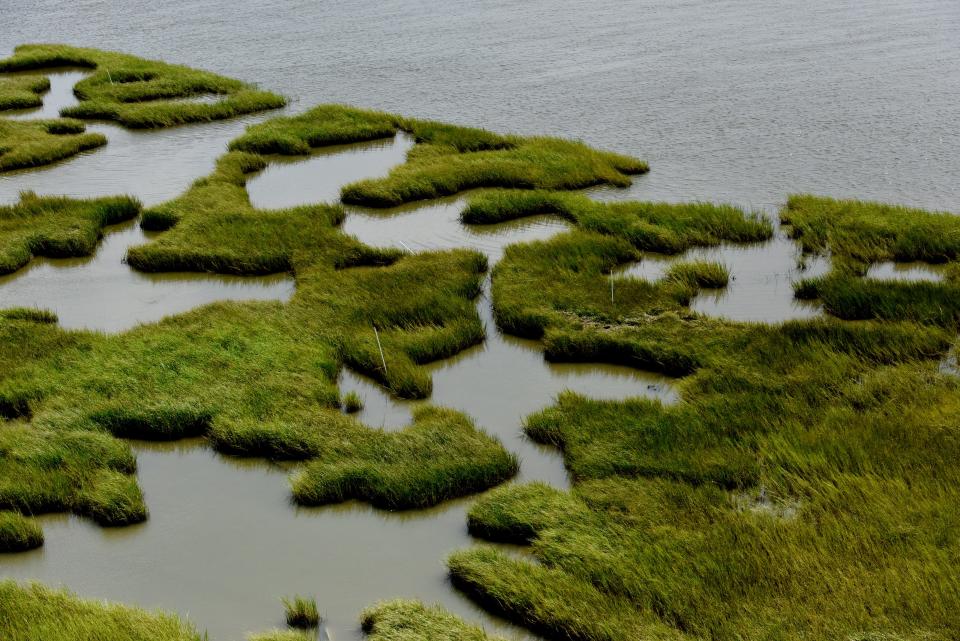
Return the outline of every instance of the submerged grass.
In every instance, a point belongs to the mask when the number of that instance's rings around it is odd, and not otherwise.
[[[50,82],[47,77],[38,75],[24,75],[4,78],[0,76],[0,111],[27,109],[42,106],[43,102],[42,95],[50,89]]]
[[[106,137],[98,133],[86,133],[84,124],[76,120],[66,119],[40,120],[20,120],[0,119],[0,172],[37,167],[53,163],[106,144]]]
[[[39,196],[31,192],[25,192],[20,195],[19,203],[8,206],[0,206],[0,274],[11,273],[26,265],[34,257],[42,256],[52,258],[89,256],[94,252],[105,227],[136,218],[141,208],[136,200],[126,197],[115,197],[79,200],[62,197]],[[9,310],[5,315],[10,318]]]
[[[42,546],[44,539],[42,528],[32,519],[24,516],[18,512],[10,511],[0,511],[0,552],[21,552]]]
[[[137,608],[110,603],[81,600],[66,591],[53,590],[37,584],[20,585],[12,581],[1,581],[0,586],[0,637],[6,641],[77,641],[81,639],[95,641],[202,641],[202,637],[193,627],[171,614],[150,612]]]
[[[130,128],[157,128],[189,123],[213,121],[284,106],[285,100],[279,96],[234,79],[184,66],[149,60],[126,54],[57,44],[29,44],[16,47],[13,56],[0,61],[0,72],[39,70],[67,66],[91,68],[91,75],[77,83],[73,91],[81,103],[63,111],[61,115],[85,119],[112,120]],[[219,101],[191,103],[180,99],[215,94],[221,97]]]

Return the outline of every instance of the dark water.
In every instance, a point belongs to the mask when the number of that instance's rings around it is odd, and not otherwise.
[[[654,170],[627,190],[594,189],[595,197],[724,201],[773,213],[788,193],[802,191],[900,202],[935,209],[960,210],[960,133],[960,5],[952,0],[796,3],[679,1],[653,2],[478,2],[452,6],[421,2],[145,3],[16,3],[0,0],[0,53],[22,42],[62,42],[111,48],[216,70],[285,93],[293,100],[288,113],[334,101],[510,131],[564,135],[648,159]],[[356,505],[300,510],[288,504],[287,468],[218,457],[199,443],[137,446],[141,479],[152,519],[139,527],[105,530],[73,517],[44,517],[47,543],[42,550],[0,558],[0,575],[64,584],[84,595],[176,610],[222,641],[282,623],[279,595],[314,594],[335,638],[358,638],[356,612],[378,599],[403,596],[435,601],[494,630],[517,631],[477,609],[448,586],[442,560],[449,551],[472,544],[463,520],[469,499],[424,512],[391,514]],[[436,401],[466,411],[522,458],[521,477],[567,486],[560,457],[523,439],[520,422],[565,387],[610,399],[639,394],[673,401],[675,389],[666,379],[622,368],[547,365],[536,343],[501,336],[490,321],[489,301],[481,297],[477,306],[489,329],[486,343],[433,366]],[[290,279],[231,279],[178,275],[144,277],[121,264],[126,245],[145,240],[132,225],[110,233],[94,258],[70,262],[40,261],[0,282],[0,304],[35,304],[58,309],[64,324],[115,331],[220,298],[289,297]],[[107,134],[109,146],[45,169],[0,175],[0,202],[11,202],[22,189],[82,196],[131,193],[150,205],[175,196],[210,169],[227,142],[259,117],[140,133],[100,123],[89,128]],[[566,228],[554,219],[533,219],[496,227],[465,227],[456,220],[463,200],[456,198],[385,212],[350,210],[343,229],[369,243],[419,251],[469,245],[497,260],[508,243],[547,237]],[[820,313],[792,300],[791,281],[827,268],[825,260],[798,269],[796,247],[781,236],[769,244],[691,252],[686,257],[726,262],[735,278],[725,292],[703,293],[692,304],[699,311],[745,320],[777,320]],[[382,173],[401,160],[410,140],[400,138],[274,163],[248,185],[254,205],[267,207],[335,200],[341,183]],[[344,371],[341,388],[358,391],[367,403],[361,418],[372,425],[401,428],[411,410],[359,376]],[[37,117],[69,101],[74,75],[56,76],[46,106],[21,117]],[[652,255],[623,271],[650,279],[662,274],[669,259]],[[917,278],[924,270],[878,265],[869,276]]]

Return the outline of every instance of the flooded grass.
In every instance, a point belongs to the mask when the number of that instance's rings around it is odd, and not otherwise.
[[[84,123],[69,119],[43,120],[22,120],[0,119],[0,172],[39,167],[65,159],[106,144],[106,137],[98,133],[86,133]]]
[[[78,105],[65,109],[60,115],[85,119],[112,120],[130,128],[157,128],[189,123],[213,121],[284,106],[286,102],[282,97],[239,81],[189,67],[148,60],[125,54],[63,45],[32,44],[18,46],[11,57],[0,61],[0,72],[47,69],[67,66],[91,69],[92,73],[75,85],[74,92],[80,100]],[[172,100],[207,94],[221,95],[222,99],[216,102],[189,102]]]
[[[75,641],[79,639],[122,639],[126,641],[202,641],[201,635],[191,626],[174,615],[110,603],[82,600],[65,591],[51,589],[35,584],[20,585],[12,581],[2,581],[0,585],[0,631],[6,641]]]

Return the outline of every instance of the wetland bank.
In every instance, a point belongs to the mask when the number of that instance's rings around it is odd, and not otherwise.
[[[783,194],[763,207],[693,202],[677,193],[668,206],[636,195],[641,163],[595,151],[583,144],[504,135],[341,106],[312,107],[213,124],[221,135],[198,169],[165,185],[65,182],[63,193],[89,199],[130,193],[133,225],[108,234],[93,246],[70,244],[83,258],[28,258],[3,284],[4,539],[24,549],[0,557],[0,570],[13,578],[68,586],[82,597],[174,611],[220,640],[283,625],[284,594],[316,597],[327,638],[478,638],[538,634],[548,638],[951,638],[956,632],[957,379],[939,364],[956,344],[956,220],[949,215],[873,203]],[[0,584],[0,606],[13,639],[58,638],[69,615],[72,629],[128,638],[194,638],[175,618],[81,602],[44,588]],[[1,185],[21,239],[25,212],[59,207],[42,172],[70,176],[72,164],[107,158],[126,130],[106,125],[107,145],[49,169],[17,174]],[[126,292],[117,316],[80,308],[68,325],[107,333],[63,330],[35,310],[37,293],[123,279]],[[157,323],[166,300],[174,300],[179,286],[196,282],[197,305],[188,300]],[[175,129],[147,133],[137,139],[158,148],[188,139]],[[160,298],[153,306],[135,298],[163,278],[173,299]],[[34,185],[41,205],[17,204],[16,190]],[[338,405],[359,396],[364,408],[348,416]],[[624,192],[589,186],[599,181],[635,185]],[[929,277],[899,278],[895,264]],[[219,285],[224,275],[239,280],[233,293]],[[40,268],[35,287],[14,287]],[[261,638],[304,638],[279,630]]]

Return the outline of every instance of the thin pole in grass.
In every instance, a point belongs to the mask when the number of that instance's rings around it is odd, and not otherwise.
[[[614,302],[614,276],[612,270],[609,277],[610,291],[610,296],[611,304],[615,303]]]
[[[384,375],[386,378],[387,372],[387,368],[381,342],[379,338],[379,334],[377,329],[375,325],[372,325],[375,333],[376,340],[381,357],[382,364],[383,364]]]
[[[408,246],[403,241],[398,239],[398,241],[410,254],[414,253],[412,249]]]

